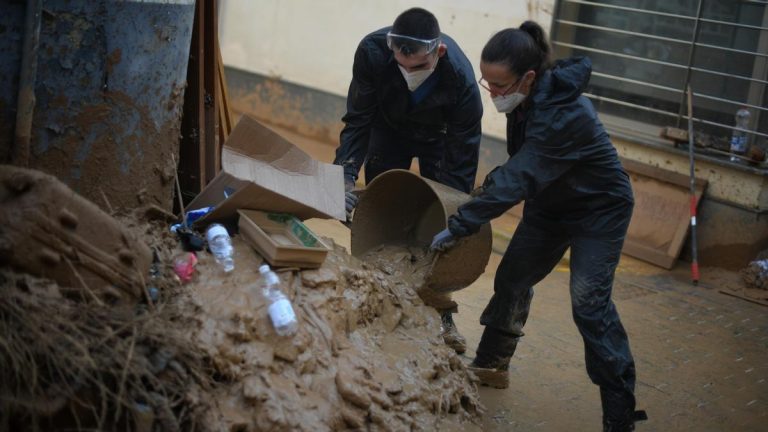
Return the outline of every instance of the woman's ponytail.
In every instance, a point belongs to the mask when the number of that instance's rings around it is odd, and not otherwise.
[[[528,20],[524,22],[520,25],[519,29],[528,34],[533,40],[540,52],[540,65],[537,71],[537,75],[541,71],[548,69],[551,65],[551,48],[546,35],[542,27],[536,22]]]
[[[513,72],[519,76],[530,70],[534,70],[538,76],[551,67],[551,49],[544,31],[540,25],[533,21],[526,21],[517,29],[505,29],[495,34],[484,47],[481,56],[481,61],[489,63],[503,63]]]

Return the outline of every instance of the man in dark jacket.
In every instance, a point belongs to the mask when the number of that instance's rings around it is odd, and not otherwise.
[[[344,166],[348,218],[357,202],[356,194],[351,193],[361,167],[365,163],[365,180],[367,184],[380,174],[391,169],[409,169],[413,158],[417,158],[422,176],[467,193],[473,188],[476,176],[481,130],[482,104],[471,64],[453,39],[441,33],[437,19],[425,9],[412,8],[399,15],[392,26],[375,31],[364,38],[356,50],[353,68],[353,78],[349,88],[346,114],[334,163]],[[445,341],[460,353],[465,351],[464,338],[456,332],[451,316],[456,306],[441,310]]]

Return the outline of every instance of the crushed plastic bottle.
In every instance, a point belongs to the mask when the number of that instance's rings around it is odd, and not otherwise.
[[[745,108],[740,108],[735,115],[735,128],[733,131],[730,144],[730,152],[735,155],[742,156],[746,154],[748,147],[748,136],[747,132],[751,115],[749,110]],[[730,160],[735,162],[740,160],[738,157],[731,156]]]
[[[234,268],[233,249],[230,237],[225,227],[219,224],[213,224],[208,227],[206,234],[206,237],[210,251],[214,256],[217,262],[225,272],[231,272]]]
[[[268,313],[276,333],[280,336],[287,336],[295,334],[298,329],[298,322],[294,311],[289,299],[285,295],[280,288],[280,280],[276,273],[273,272],[267,264],[260,266],[259,271],[263,278],[262,287],[262,292],[268,303]]]

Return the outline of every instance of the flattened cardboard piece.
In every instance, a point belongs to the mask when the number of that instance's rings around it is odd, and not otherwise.
[[[629,160],[621,160],[631,179],[635,200],[632,218],[624,244],[623,253],[667,269],[672,269],[680,253],[690,226],[690,180],[688,176]],[[704,179],[696,178],[696,189],[697,205],[700,200],[707,183]]]
[[[192,209],[215,205],[215,209],[197,222],[203,224],[208,221],[228,218],[235,215],[238,209],[252,209],[293,214],[301,219],[317,218],[345,220],[343,167],[318,161],[275,132],[251,118],[243,116],[228,138],[222,150],[222,170],[187,207]]]

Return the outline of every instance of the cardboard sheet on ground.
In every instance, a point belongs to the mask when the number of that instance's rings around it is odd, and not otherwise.
[[[674,266],[682,247],[690,226],[690,181],[688,176],[633,161],[623,160],[622,162],[631,179],[635,200],[635,206],[625,242],[623,253],[669,269]],[[696,178],[696,194],[698,203],[706,186],[706,180]]]
[[[345,220],[343,171],[342,167],[318,161],[284,138],[252,118],[243,115],[224,145],[222,153],[222,170],[189,205],[189,209],[215,206],[214,210],[196,223],[204,224],[210,221],[236,216],[238,209],[251,209],[293,214],[301,219],[317,218]]]

